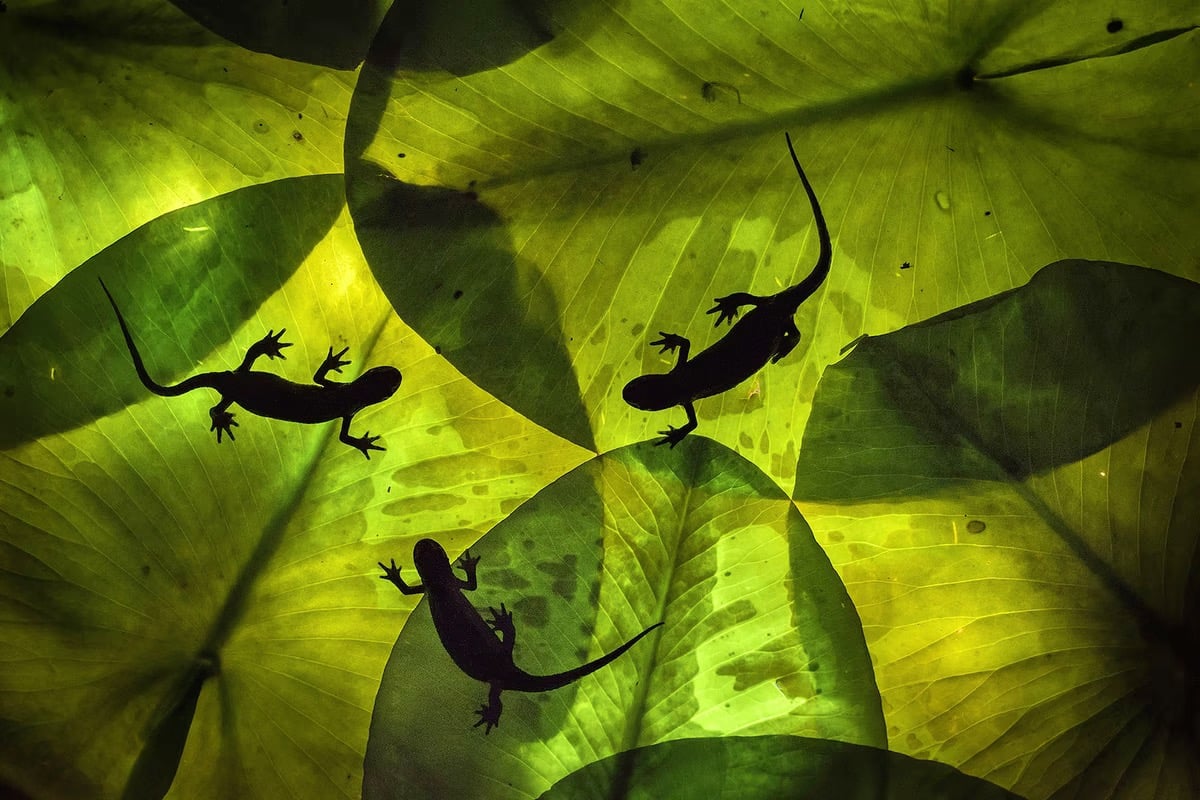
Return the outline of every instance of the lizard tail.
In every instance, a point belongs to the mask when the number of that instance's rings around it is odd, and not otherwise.
[[[792,160],[810,201],[818,234],[820,249],[818,260],[811,273],[797,285],[785,291],[784,295],[792,295],[797,305],[816,291],[829,273],[832,259],[832,247],[828,229],[815,192],[802,168],[795,151],[789,134],[784,133]]]
[[[102,279],[98,279],[115,313],[133,362],[136,371],[143,385],[150,391],[160,396],[168,397],[181,395],[203,384],[196,383],[193,377],[173,386],[165,386],[154,381],[148,373],[139,352],[136,347],[126,322],[109,290]]]
[[[521,679],[505,685],[504,688],[518,691],[535,692],[548,691],[562,687],[604,667],[622,655],[649,633],[664,623],[660,622],[647,628],[619,647],[592,661],[570,670],[543,676],[521,673]]]

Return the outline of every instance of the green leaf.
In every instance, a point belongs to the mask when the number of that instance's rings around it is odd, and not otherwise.
[[[0,332],[8,328],[35,299],[75,266],[140,225],[168,211],[245,186],[286,177],[341,171],[341,120],[349,103],[350,75],[251,53],[212,35],[164,0],[102,0],[85,4],[10,0],[0,18],[0,164],[0,223]]]
[[[1195,756],[1200,719],[1200,594],[1197,589],[1200,476],[1197,434],[1200,376],[1194,344],[1200,285],[1150,270],[1111,263],[1064,262],[1047,267],[1025,287],[859,345],[843,362],[825,372],[798,464],[795,496],[845,582],[863,620],[887,717],[890,747],[912,755],[942,761],[1031,797],[1188,797],[1200,783]]]
[[[465,676],[448,658],[425,608],[419,606],[395,643],[376,701],[365,768],[364,797],[534,797],[572,771],[615,752],[677,738],[742,733],[797,734],[882,745],[882,722],[859,623],[841,584],[795,508],[768,478],[727,448],[695,436],[673,450],[642,445],[599,455],[558,480],[508,517],[471,550],[479,557],[478,590],[466,596],[477,609],[509,605],[518,628],[515,663],[535,675],[568,669],[612,650],[655,622],[665,623],[615,662],[568,687],[540,694],[505,693],[501,724],[488,735],[471,727],[488,687]],[[389,553],[412,576],[409,553]]]
[[[174,4],[205,26],[229,40],[248,49],[291,59],[351,70],[362,61],[378,25],[390,4],[390,0],[346,0],[333,4],[320,0],[283,0],[279,3],[244,3],[233,0],[171,0]]]
[[[340,175],[288,179],[244,189],[161,216],[103,250],[43,295],[0,340],[0,419],[0,448],[6,449],[50,434],[76,428],[150,395],[137,380],[131,358],[99,281],[103,280],[115,296],[152,378],[167,385],[195,372],[194,364],[231,336],[271,294],[278,290],[327,232],[345,206]]]
[[[105,797],[152,796],[164,789],[182,747],[169,797],[357,797],[371,706],[402,612],[374,573],[384,553],[409,547],[415,532],[438,531],[448,546],[461,547],[587,455],[522,419],[463,379],[397,319],[369,275],[344,209],[333,228],[274,293],[260,297],[242,262],[181,258],[167,274],[148,270],[129,292],[164,295],[207,280],[226,287],[228,307],[254,311],[242,326],[231,325],[235,311],[214,322],[212,298],[167,311],[139,302],[138,324],[202,331],[215,350],[191,349],[171,363],[190,372],[232,368],[264,331],[287,327],[285,359],[257,367],[305,383],[331,346],[349,346],[345,380],[378,363],[400,366],[405,379],[393,398],[357,413],[351,430],[382,435],[370,461],[337,440],[338,422],[305,426],[238,413],[237,441],[216,444],[206,412],[216,395],[206,390],[168,399],[143,394],[126,362],[109,376],[108,384],[137,390],[138,401],[77,427],[0,450],[0,636],[5,652],[0,678],[0,769],[4,781],[34,796]],[[86,291],[97,319],[111,313],[90,278],[55,292],[46,302],[71,305]],[[98,339],[119,356],[110,320],[101,325],[73,322],[86,353]],[[290,183],[292,204],[278,213],[302,217],[310,192],[320,196],[325,184],[314,179]],[[257,230],[237,228],[221,240],[230,253],[252,246]],[[62,403],[72,392],[60,383],[46,402]]]
[[[776,800],[780,798],[892,798],[896,800],[1013,799],[1018,796],[940,764],[856,744],[791,736],[759,736],[674,740],[621,753],[592,763],[563,779],[541,796],[541,800],[628,800],[687,796],[715,800]]]
[[[660,330],[686,335],[696,351],[713,343],[712,298],[741,290],[768,295],[808,274],[817,255],[811,210],[786,152],[782,133],[789,130],[829,222],[836,252],[828,282],[796,315],[804,338],[795,352],[732,391],[699,402],[700,431],[737,450],[789,489],[816,382],[844,345],[861,334],[885,332],[1022,284],[1042,265],[1061,258],[1090,258],[1148,264],[1181,276],[1198,277],[1200,186],[1200,106],[1183,100],[1200,60],[1191,0],[1114,10],[1076,1],[1030,4],[1008,0],[918,13],[887,2],[856,3],[852,10],[795,5],[714,7],[704,2],[635,5],[573,4],[542,20],[555,39],[506,65],[469,74],[393,72],[387,59],[365,65],[346,128],[351,205],[371,267],[400,314],[429,339],[454,331],[447,357],[480,384],[537,422],[579,443],[605,450],[646,438],[682,418],[682,412],[636,413],[621,400],[621,386],[640,373],[668,371],[672,362],[647,345]],[[379,204],[394,179],[396,195],[469,196],[479,204],[445,205],[434,231],[413,232],[401,204]],[[395,13],[381,26],[380,43],[400,37],[403,21]],[[1119,34],[1106,31],[1114,14],[1125,20]],[[579,432],[580,405],[591,435]]]

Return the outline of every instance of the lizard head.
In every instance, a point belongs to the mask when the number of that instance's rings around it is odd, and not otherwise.
[[[353,381],[354,385],[358,387],[371,398],[370,403],[379,402],[391,396],[400,386],[402,379],[400,371],[393,366],[380,366],[369,369]]]
[[[650,411],[664,410],[680,403],[676,380],[668,374],[651,374],[637,377],[627,383],[623,390],[623,397],[626,403],[639,410]]]
[[[452,574],[451,567],[448,557],[443,547],[433,539],[424,538],[415,543],[413,556],[415,568],[424,581],[430,576],[442,576]]]

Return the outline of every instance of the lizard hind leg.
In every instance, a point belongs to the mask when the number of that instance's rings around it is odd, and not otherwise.
[[[233,401],[223,400],[211,408],[209,412],[211,421],[210,432],[216,431],[218,444],[222,442],[222,433],[226,433],[231,441],[236,440],[231,427],[237,427],[238,423],[234,419],[234,414],[227,410]]]
[[[473,727],[485,726],[485,735],[489,733],[492,728],[498,726],[502,710],[502,704],[500,698],[502,687],[497,683],[491,683],[490,688],[488,702],[482,705],[476,712],[480,718]]]
[[[506,652],[511,656],[514,651],[516,630],[511,611],[506,609],[502,602],[499,611],[493,607],[488,607],[493,619],[487,621],[489,626],[497,633]]]

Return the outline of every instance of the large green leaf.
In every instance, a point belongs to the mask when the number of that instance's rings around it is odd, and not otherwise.
[[[36,298],[74,267],[135,227],[163,213],[240,187],[285,177],[341,170],[341,123],[349,103],[350,75],[251,53],[212,35],[164,0],[101,0],[85,3],[8,0],[0,21],[0,331],[7,329]]]
[[[943,800],[1016,800],[1016,795],[938,763],[913,759],[900,754],[849,743],[792,736],[757,736],[675,740],[622,753],[594,762],[563,779],[541,796],[541,800],[657,800],[676,798],[705,798],[709,800],[778,800],[782,798],[857,798]]]
[[[1047,267],[1026,287],[862,344],[824,375],[799,460],[795,496],[845,581],[863,619],[884,704],[892,749],[945,762],[1033,797],[1190,797],[1200,790],[1200,580],[1200,443],[1197,439],[1200,375],[1194,336],[1200,315],[1200,285],[1149,270],[1110,263],[1065,262]]]
[[[104,280],[115,294],[151,376],[166,385],[195,372],[195,364],[236,331],[270,295],[279,289],[327,232],[344,207],[341,175],[287,179],[248,188],[164,215],[133,232],[91,258],[37,301],[0,340],[0,420],[0,450],[82,425],[149,395],[136,377],[116,320],[98,280]]]
[[[193,371],[227,369],[269,328],[287,327],[287,360],[257,366],[305,383],[331,346],[350,346],[347,379],[368,366],[394,363],[405,375],[398,393],[355,417],[353,432],[379,434],[386,451],[367,459],[337,440],[337,422],[306,426],[240,414],[236,441],[215,442],[206,411],[216,397],[207,390],[165,399],[140,392],[93,275],[67,281],[46,300],[70,308],[95,307],[71,323],[81,346],[54,362],[69,375],[91,359],[110,387],[133,386],[139,401],[72,428],[0,451],[0,641],[4,642],[0,692],[0,780],[38,797],[151,797],[167,786],[182,748],[171,797],[357,797],[371,706],[402,612],[374,574],[377,559],[410,546],[414,535],[435,531],[455,548],[467,545],[516,506],[587,455],[523,420],[464,380],[396,318],[364,265],[345,208],[328,235],[268,296],[230,260],[181,258],[165,273],[149,269],[127,290],[141,298],[211,281],[227,292],[218,306],[213,299],[159,312],[158,331],[197,330],[170,362]],[[322,181],[291,183],[292,215],[324,201]],[[220,236],[226,250],[254,252],[259,231],[237,226]],[[155,306],[131,300],[128,310],[139,334],[154,322]],[[62,403],[74,390],[62,381],[44,386],[46,404]],[[48,370],[56,355],[35,349],[29,368]]]
[[[1023,283],[1039,266],[1064,257],[1133,261],[1194,278],[1200,241],[1200,111],[1189,84],[1200,63],[1193,0],[1103,8],[1080,0],[1030,4],[1016,0],[914,7],[879,0],[846,6],[713,4],[687,0],[675,3],[571,3],[543,21],[554,39],[511,63],[461,76],[449,62],[444,72],[396,72],[387,52],[406,22],[394,10],[381,27],[378,60],[368,59],[352,105],[346,138],[352,207],[371,266],[399,313],[430,340],[454,332],[444,352],[463,372],[532,419],[575,441],[604,450],[645,438],[681,418],[682,412],[635,413],[621,401],[621,385],[636,375],[670,367],[647,343],[663,330],[684,334],[699,348],[716,340],[708,310],[714,297],[737,291],[771,293],[808,273],[817,251],[809,204],[787,156],[782,133],[789,129],[829,220],[836,251],[828,283],[797,315],[805,338],[796,352],[737,389],[699,403],[700,431],[736,449],[788,488],[819,373],[858,334],[885,332]],[[422,197],[447,198],[432,229],[406,213]]]
[[[341,69],[354,69],[362,60],[379,23],[390,4],[390,0],[343,0],[335,4],[319,0],[283,0],[278,4],[272,2],[246,3],[235,0],[171,0],[175,5],[206,26],[233,42],[250,49],[292,59],[322,64]]]
[[[841,583],[795,508],[768,478],[734,452],[698,436],[673,451],[640,444],[599,456],[565,475],[503,521],[477,545],[479,589],[467,596],[476,608],[511,606],[518,630],[515,662],[532,673],[547,674],[569,669],[619,645],[656,621],[665,624],[612,664],[571,686],[543,694],[505,693],[501,725],[488,735],[471,727],[488,688],[461,673],[445,654],[427,610],[419,605],[396,641],[376,702],[365,769],[364,797],[536,797],[555,781],[586,764],[621,750],[686,737],[744,734],[797,734],[879,745],[884,737],[878,700],[858,620]],[[399,565],[412,564],[408,552],[392,552]]]

